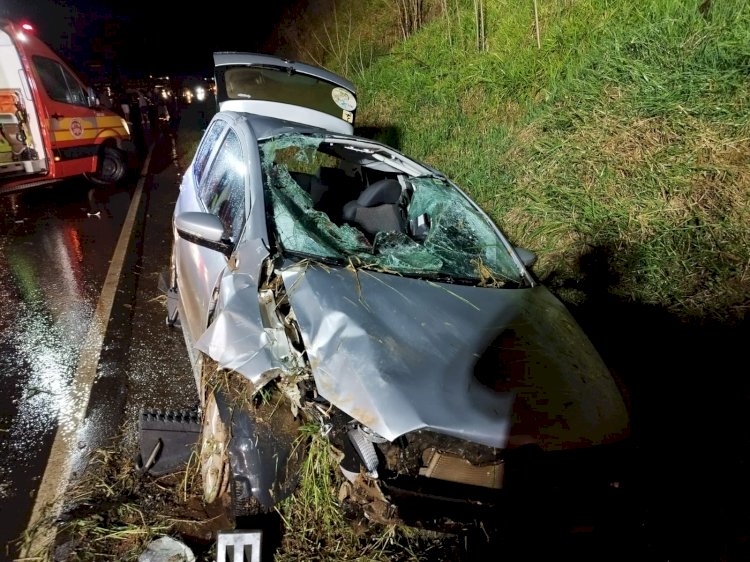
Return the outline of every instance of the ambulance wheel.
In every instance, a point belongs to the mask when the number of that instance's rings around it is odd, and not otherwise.
[[[115,148],[106,146],[101,148],[98,159],[98,170],[93,174],[88,174],[87,178],[95,183],[102,184],[110,184],[115,183],[123,179],[127,171],[127,167],[125,159],[122,152]]]

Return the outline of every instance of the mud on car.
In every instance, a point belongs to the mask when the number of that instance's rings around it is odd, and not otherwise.
[[[236,514],[270,509],[294,490],[306,446],[298,429],[313,422],[339,454],[344,483],[340,497],[372,519],[455,530],[474,524],[502,527],[532,500],[560,501],[567,513],[582,511],[586,497],[601,506],[620,488],[621,449],[629,434],[629,416],[622,393],[597,351],[562,303],[530,271],[535,254],[512,244],[481,208],[444,174],[383,144],[352,134],[357,95],[351,82],[322,69],[255,53],[216,53],[218,112],[210,123],[183,178],[175,208],[168,323],[183,329],[201,403],[202,425],[200,456],[206,501],[223,501]]]

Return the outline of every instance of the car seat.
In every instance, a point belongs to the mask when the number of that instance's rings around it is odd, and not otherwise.
[[[404,232],[405,224],[405,217],[399,202],[402,191],[400,183],[393,179],[383,179],[372,184],[362,191],[356,200],[350,201],[343,206],[342,217],[344,221],[358,227],[366,234],[372,236],[381,231],[397,231]]]

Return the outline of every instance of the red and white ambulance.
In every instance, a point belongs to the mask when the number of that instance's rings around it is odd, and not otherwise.
[[[0,192],[14,191],[47,184],[81,175],[96,183],[113,183],[123,179],[136,157],[127,122],[117,114],[99,105],[94,93],[58,55],[35,35],[31,26],[0,19]]]

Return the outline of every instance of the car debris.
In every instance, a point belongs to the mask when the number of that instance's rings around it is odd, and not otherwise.
[[[252,530],[238,530],[240,531],[219,532],[217,538],[217,551],[216,562],[260,562],[262,553],[261,549],[262,535],[262,531]]]
[[[147,546],[146,550],[138,556],[138,562],[195,562],[195,556],[190,548],[182,542],[175,539],[169,536],[164,536],[153,540]]]
[[[201,430],[201,426],[198,409],[191,410],[145,410],[140,412],[138,428],[138,435],[139,453],[135,462],[137,470],[143,474],[147,473],[158,476],[184,469],[195,449]]]

